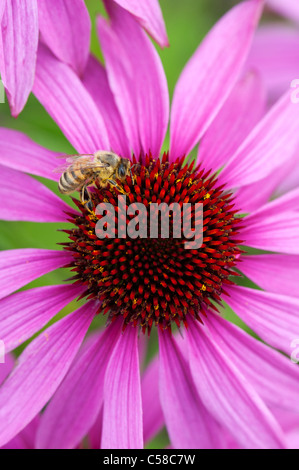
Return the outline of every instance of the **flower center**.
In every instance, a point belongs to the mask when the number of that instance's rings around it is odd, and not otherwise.
[[[97,186],[91,194],[93,210],[89,211],[79,200],[74,200],[81,213],[71,218],[75,228],[67,231],[70,241],[65,248],[72,252],[74,259],[71,266],[76,273],[72,279],[87,286],[85,295],[100,300],[99,312],[108,313],[111,319],[122,316],[125,327],[129,322],[150,333],[153,323],[162,329],[170,328],[174,321],[179,328],[183,322],[187,327],[187,315],[190,314],[200,321],[201,314],[205,315],[207,307],[217,310],[213,303],[219,303],[224,292],[224,284],[233,284],[229,277],[237,274],[232,270],[241,252],[235,238],[240,220],[233,209],[232,195],[226,192],[223,187],[217,187],[216,175],[212,175],[199,167],[193,170],[193,165],[183,165],[183,159],[169,163],[168,154],[164,154],[162,160],[154,160],[149,154],[143,164],[134,160],[132,166],[133,181],[128,175],[125,183],[120,185],[126,194],[126,205],[120,211],[119,204],[119,196],[123,197],[116,186],[109,185],[105,188]],[[194,233],[196,228],[202,231],[202,246],[186,249],[186,242],[190,241],[190,230],[187,238],[181,224],[179,233],[176,226],[178,222],[172,211],[166,212],[170,230],[165,239],[161,233],[166,214],[150,215],[150,206],[155,203],[170,206],[173,202],[183,209],[189,205],[186,211],[182,211],[181,222],[189,223]],[[97,222],[105,216],[95,208],[102,203],[111,203],[115,233],[113,238],[99,238],[96,229]],[[145,227],[145,236],[133,238],[123,229],[129,226],[136,214],[127,213],[128,206],[136,207],[136,203],[142,204],[147,210],[146,220],[136,223],[137,230]],[[202,208],[202,218],[196,223],[194,208],[196,204]],[[153,238],[150,225],[153,220],[158,224],[158,234]]]

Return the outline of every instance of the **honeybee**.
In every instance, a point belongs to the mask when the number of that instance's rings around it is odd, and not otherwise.
[[[110,184],[116,187],[120,192],[124,193],[123,189],[117,184],[116,179],[124,182],[127,175],[131,174],[132,181],[134,182],[132,175],[130,161],[112,152],[106,151],[98,151],[93,154],[87,154],[71,156],[67,159],[68,165],[55,171],[59,171],[64,170],[60,178],[58,185],[59,191],[63,194],[70,194],[76,191],[81,191],[81,202],[91,211],[92,207],[92,203],[90,195],[88,191],[87,186],[94,184],[97,180],[101,187],[105,187]]]

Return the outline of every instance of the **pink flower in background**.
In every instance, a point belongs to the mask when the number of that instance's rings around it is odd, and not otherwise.
[[[17,0],[0,0],[0,21],[1,25],[0,38],[0,72],[2,81],[6,91],[12,114],[15,118],[21,112],[33,87],[35,74],[37,51],[40,31],[41,41],[63,62],[71,66],[78,75],[83,74],[89,54],[91,22],[85,4],[83,0]],[[119,4],[130,12],[134,17],[162,47],[168,45],[167,37],[164,23],[158,0],[145,0],[141,2],[134,0],[118,0]],[[107,0],[107,5],[116,0]]]
[[[299,54],[298,50],[299,38],[299,27],[280,22],[272,23],[267,22],[257,30],[253,45],[248,57],[247,66],[248,69],[254,69],[259,72],[267,88],[268,100],[270,104],[274,103],[286,89],[290,88],[293,80],[299,77]]]
[[[268,203],[280,180],[283,168],[293,156],[298,143],[299,106],[292,104],[289,91],[265,114],[265,96],[262,82],[256,72],[242,73],[262,6],[260,0],[250,0],[234,7],[214,27],[186,65],[176,85],[170,115],[170,153],[158,161],[169,121],[168,91],[163,67],[152,43],[130,14],[114,3],[109,4],[110,23],[100,17],[97,25],[106,68],[90,56],[82,79],[43,44],[39,47],[33,92],[79,153],[111,149],[125,157],[141,156],[134,173],[135,185],[127,178],[130,197],[150,202],[169,197],[180,201],[198,199],[204,202],[204,245],[198,250],[183,250],[170,239],[154,245],[152,239],[138,240],[98,240],[94,233],[95,218],[78,202],[79,212],[72,209],[43,185],[25,172],[55,180],[56,154],[39,146],[20,133],[2,128],[0,132],[0,196],[5,203],[0,208],[0,217],[6,220],[27,220],[35,222],[71,222],[66,250],[19,249],[3,252],[0,258],[0,331],[7,350],[12,350],[42,328],[69,302],[81,295],[88,294],[89,301],[42,332],[22,353],[15,368],[0,389],[0,445],[4,445],[29,424],[47,403],[36,433],[36,447],[77,447],[85,436],[94,432],[94,442],[103,448],[141,448],[165,422],[172,446],[178,448],[220,448],[232,445],[254,448],[279,448],[287,446],[287,437],[275,414],[276,407],[298,415],[298,367],[272,347],[291,355],[291,343],[299,334],[297,281],[298,275],[299,193],[296,189]],[[140,367],[142,354],[137,326],[149,328],[158,325],[159,356],[141,378]],[[73,268],[75,283],[41,287],[13,293],[18,289],[45,273],[67,265]],[[80,348],[94,317],[103,306],[109,306],[111,322],[101,334],[93,336]],[[224,297],[230,307],[267,345],[252,337],[219,315],[215,305],[222,310]],[[235,266],[260,289],[235,285],[229,276],[236,274]],[[182,159],[199,143],[198,168],[183,164]],[[94,204],[103,195],[115,202],[116,190],[96,191],[92,195]],[[182,328],[183,339],[169,333],[169,329],[175,323]],[[268,254],[251,254],[248,246],[257,250],[267,250]],[[231,203],[231,191],[235,194],[235,208]],[[222,169],[216,182],[213,172]]]
[[[284,1],[276,0],[267,0],[266,5],[282,17],[274,19],[265,17],[265,22],[257,29],[251,50],[249,54],[245,68],[248,70],[254,69],[259,73],[263,81],[267,94],[267,102],[271,105],[278,99],[285,90],[292,89],[294,100],[298,100],[299,92],[299,2],[296,0],[288,0]],[[282,169],[281,181],[275,193],[279,195],[297,187],[299,183],[299,146],[295,151],[293,157]]]
[[[272,104],[291,84],[292,80],[299,77],[299,54],[298,50],[299,38],[299,2],[296,0],[288,0],[284,1],[276,0],[267,0],[266,4],[269,10],[281,15],[274,19],[265,15],[265,22],[257,30],[247,62],[248,67],[252,67],[258,70],[261,74],[267,87],[268,94],[268,98]]]
[[[299,3],[295,0],[267,0],[266,3],[272,10],[285,17],[299,23]]]

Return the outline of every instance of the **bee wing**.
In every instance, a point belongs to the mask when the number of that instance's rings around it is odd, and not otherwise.
[[[110,165],[105,163],[99,162],[100,161],[94,159],[94,155],[92,154],[86,154],[82,155],[73,155],[75,156],[66,155],[59,158],[66,158],[66,159],[65,163],[64,163],[54,170],[55,173],[62,173],[70,168],[73,164],[78,162],[84,166],[84,168],[88,168],[98,170],[96,169],[104,168],[109,166]]]
[[[94,154],[64,154],[56,156],[56,158],[61,159],[65,159],[71,161],[73,161],[83,157],[89,157],[89,158],[94,156]]]

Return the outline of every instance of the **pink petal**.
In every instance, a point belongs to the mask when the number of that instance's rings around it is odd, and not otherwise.
[[[108,8],[111,19],[111,24],[99,16],[98,21],[98,32],[107,70],[108,78],[117,105],[131,146],[136,155],[152,152],[153,156],[159,156],[160,151],[166,132],[168,121],[169,108],[167,83],[160,59],[152,43],[129,13],[111,1]]]
[[[297,1],[298,0],[283,0],[285,1],[277,0],[267,0],[267,3],[272,9],[281,14],[292,20],[297,21],[299,22],[299,5]]]
[[[110,145],[104,121],[96,105],[78,77],[70,67],[56,59],[46,46],[40,44],[39,47],[37,61],[36,76],[33,91],[37,98],[51,116],[57,123],[70,142],[76,149],[80,153],[92,153],[99,149],[109,149]]]
[[[292,344],[293,340],[299,338],[299,300],[295,298],[249,288],[237,286],[229,286],[227,291],[231,296],[226,298],[226,302],[243,321],[266,342],[272,346],[285,352],[290,356],[293,350]]]
[[[85,87],[92,97],[99,110],[102,114],[109,137],[111,148],[114,152],[127,158],[131,157],[130,147],[120,115],[115,103],[114,97],[110,89],[105,68],[101,64],[96,58],[90,55],[82,81]]]
[[[290,91],[288,91],[270,110],[254,129],[231,158],[221,173],[221,180],[231,187],[237,187],[254,183],[259,180],[263,179],[293,156],[294,152],[298,145],[299,139],[298,135],[299,113],[299,107],[291,101]]]
[[[143,433],[145,442],[150,441],[162,428],[164,424],[164,418],[159,397],[159,364],[158,357],[150,363],[142,376],[141,388],[142,396],[143,422]]]
[[[235,365],[249,381],[267,405],[275,406],[289,410],[293,412],[299,412],[299,403],[297,398],[299,391],[299,369],[286,357],[257,340],[236,326],[221,318],[211,314],[207,321],[211,330],[215,340],[230,358]]]
[[[298,244],[299,230],[298,210],[290,210],[291,207],[296,208],[299,201],[297,189],[295,191],[264,205],[254,213],[246,218],[245,227],[242,231],[242,239],[245,240],[245,244],[252,247],[277,252],[292,254],[299,254],[299,246]]]
[[[298,159],[299,149],[299,145],[297,145],[294,151],[284,155],[285,158],[281,159],[281,165],[264,178],[246,186],[241,186],[235,193],[237,206],[244,212],[254,212],[267,202],[275,194],[282,194],[290,190],[298,187],[299,179],[299,163]],[[271,207],[268,205],[264,207]]]
[[[237,80],[249,49],[254,31],[261,13],[262,1],[256,0],[243,2],[232,9],[214,26],[185,67],[180,77],[175,89],[171,114],[171,154],[173,158],[188,154],[204,134],[224,103]]]
[[[243,274],[249,278],[260,287],[267,291],[278,293],[295,297],[299,297],[298,283],[299,275],[299,256],[291,255],[270,254],[264,255],[252,255],[242,257],[242,263],[239,267]],[[278,276],[273,273],[279,273],[279,276]]]
[[[165,417],[166,424],[170,439],[173,447],[181,449],[192,449],[199,448],[204,449],[221,447],[220,431],[220,427],[209,414],[201,402],[191,375],[188,364],[172,338],[165,331],[159,334],[160,368],[160,398]]]
[[[232,435],[243,448],[279,448],[284,447],[280,428],[264,403],[256,393],[250,384],[240,372],[214,339],[212,333],[207,330],[207,326],[201,327],[191,321],[188,334],[189,344],[189,362],[192,375],[201,398],[204,404],[217,421],[221,423]]]
[[[216,117],[209,127],[202,140],[199,147],[198,158],[198,162],[203,162],[203,167],[216,171],[226,163],[258,121],[263,115],[265,108],[265,90],[259,76],[254,72],[249,72],[236,84],[231,93]]]
[[[44,185],[27,175],[0,165],[0,199],[2,203],[0,207],[0,218],[4,220],[17,221],[46,222],[66,222],[66,216],[64,211],[69,211],[70,207]]]
[[[4,0],[0,2],[0,23],[1,25],[3,15],[4,13],[5,8],[6,4],[6,0]]]
[[[287,434],[287,443],[288,449],[299,449],[299,428],[296,429],[291,431]]]
[[[39,330],[64,307],[82,293],[84,288],[73,285],[62,285],[60,286],[47,286],[31,289],[26,291],[22,291],[0,300],[0,323],[1,339],[5,342],[5,347],[7,352],[14,349]]]
[[[103,405],[103,393],[105,372],[115,344],[121,333],[121,326],[118,321],[105,329],[101,335],[97,335],[80,350],[67,375],[55,394],[43,415],[37,438],[37,448],[73,448],[82,440],[94,423]]]
[[[13,368],[14,364],[14,359],[12,355],[13,354],[5,353],[5,358],[4,356],[5,362],[0,362],[0,385],[2,384]]]
[[[98,306],[88,303],[83,306],[73,313],[54,324],[35,339],[30,344],[18,359],[18,365],[0,389],[0,445],[5,444],[26,426],[48,401],[57,388],[67,372],[77,352],[91,322]]]
[[[73,0],[70,2],[67,0],[55,0],[55,2],[50,2],[47,0],[38,0],[39,14],[39,25],[43,40],[56,56],[63,62],[71,66],[78,74],[82,74],[85,68],[89,53],[91,24],[88,11],[83,0]]]
[[[26,172],[53,180],[57,181],[60,175],[53,172],[59,165],[59,161],[55,158],[59,155],[35,143],[24,134],[20,132],[10,129],[0,128],[0,164],[11,168],[15,170]]]
[[[141,334],[138,340],[138,355],[139,359],[140,369],[143,370],[145,366],[145,360],[147,355],[150,338],[145,335]]]
[[[101,447],[102,432],[103,412],[103,406],[97,416],[95,421],[88,434],[89,448],[92,449],[100,449]]]
[[[112,0],[114,1],[133,15],[141,25],[152,37],[161,47],[169,46],[166,30],[160,6],[158,0],[145,0],[141,1],[137,0]]]
[[[298,159],[299,151],[299,145],[295,151],[293,158],[288,161],[286,165],[283,166],[285,170],[282,174],[282,178],[280,178],[279,184],[275,191],[276,195],[280,195],[298,187],[299,185],[299,157]]]
[[[39,423],[39,415],[37,415],[24,429],[11,440],[4,445],[1,449],[35,449],[35,437],[36,433]]]
[[[282,217],[284,213],[295,211],[299,211],[299,187],[293,190],[266,204],[249,216],[246,220],[248,224],[256,223],[258,221],[262,222],[265,217],[279,216]]]
[[[299,34],[297,28],[293,28],[288,24],[278,23],[262,25],[257,31],[247,61],[246,67],[255,69],[260,73],[265,83],[269,96],[271,102],[273,102],[281,96],[290,86],[292,80],[298,76],[299,53],[298,48]],[[284,2],[279,3],[284,4]]]
[[[37,47],[38,41],[38,21],[37,0],[23,0],[21,1],[7,1],[3,13],[1,25],[0,46],[0,69],[2,81],[5,87],[12,114],[15,118],[21,112],[27,100],[33,86],[35,69]]]
[[[298,422],[299,415],[293,411],[288,411],[284,409],[282,409],[278,407],[272,407],[273,416],[274,415],[284,431],[288,432],[293,429],[298,427],[299,425],[299,420]]]
[[[142,410],[140,381],[139,364],[137,342],[137,330],[129,325],[122,336],[120,336],[112,354],[106,372],[104,390],[104,409],[103,420],[102,443],[101,447],[105,449],[134,449],[143,448],[142,425]]]
[[[240,211],[244,213],[250,213],[255,211],[268,202],[270,198],[278,184],[278,183],[283,177],[283,171],[280,166],[279,171],[276,170],[272,173],[263,179],[251,184],[238,188],[235,192],[236,204]]]
[[[17,290],[37,278],[45,274],[70,263],[73,259],[70,253],[64,251],[40,249],[30,249],[19,249],[3,251],[0,254],[0,299]]]

